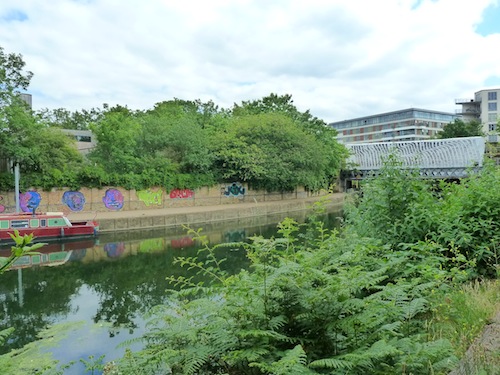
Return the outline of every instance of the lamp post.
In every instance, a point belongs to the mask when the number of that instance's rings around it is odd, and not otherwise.
[[[14,212],[19,213],[20,211],[20,192],[19,188],[20,182],[20,177],[19,164],[16,160],[14,167],[15,190],[15,197],[16,211]]]

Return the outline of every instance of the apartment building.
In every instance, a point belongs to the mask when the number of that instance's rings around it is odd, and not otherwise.
[[[452,113],[415,108],[411,108],[401,110],[330,123],[329,125],[338,131],[338,141],[345,144],[351,143],[386,142],[424,140],[434,137],[447,124],[454,121],[458,116]]]
[[[459,105],[462,107],[456,110],[456,114],[460,116],[465,121],[477,120],[481,122],[483,126],[483,133],[488,134],[498,131],[498,121],[500,118],[500,88],[494,89],[486,89],[476,92],[473,99],[455,99],[455,104]]]

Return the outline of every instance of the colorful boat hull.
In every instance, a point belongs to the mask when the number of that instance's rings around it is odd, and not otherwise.
[[[39,213],[33,214],[29,213],[9,214],[0,214],[0,245],[12,241],[10,234],[16,230],[22,235],[33,233],[34,237],[38,239],[48,240],[67,239],[93,237],[97,236],[99,230],[99,226],[98,222],[92,220],[86,221],[71,221],[61,212],[48,212],[46,213]]]

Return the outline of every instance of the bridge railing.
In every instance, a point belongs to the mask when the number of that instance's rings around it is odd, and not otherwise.
[[[360,171],[365,170],[376,170],[380,169],[391,154],[396,156],[401,163],[403,167],[422,169],[424,170],[450,168],[457,168],[482,167],[485,150],[485,141],[483,137],[464,137],[462,138],[456,138],[432,140],[396,142],[365,143],[361,144],[347,144],[346,147],[350,150],[351,154],[347,161],[355,169]]]

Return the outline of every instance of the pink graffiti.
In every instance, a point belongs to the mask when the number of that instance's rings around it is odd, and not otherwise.
[[[182,237],[184,238],[172,239],[171,242],[171,247],[174,248],[180,248],[189,247],[195,244],[194,240],[190,237]]]
[[[192,190],[188,189],[175,189],[170,192],[170,198],[174,199],[179,198],[191,198],[194,196],[194,192]]]

